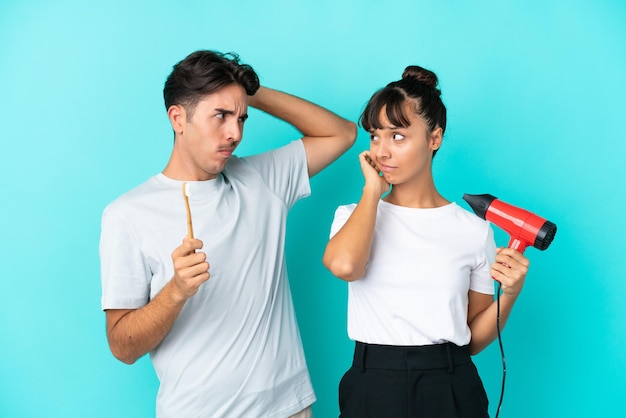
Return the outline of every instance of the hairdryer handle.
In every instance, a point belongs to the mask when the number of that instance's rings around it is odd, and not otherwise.
[[[528,245],[528,243],[522,241],[516,238],[511,238],[508,247],[516,250],[522,253],[524,252]]]
[[[528,244],[516,238],[511,238],[511,239],[508,245],[508,248],[511,248],[523,253],[528,246]],[[492,279],[498,282],[499,282],[496,278],[492,276]],[[508,267],[509,267],[507,264],[501,263],[502,264]]]

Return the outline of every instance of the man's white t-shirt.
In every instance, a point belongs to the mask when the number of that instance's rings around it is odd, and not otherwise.
[[[377,215],[370,256],[364,277],[349,283],[348,314],[348,334],[351,339],[365,343],[402,346],[438,344],[448,342],[461,346],[469,343],[471,335],[467,322],[468,290],[486,294],[494,294],[494,286],[489,269],[495,258],[495,244],[490,224],[453,203],[442,207],[425,209],[402,207],[380,200]],[[331,238],[344,225],[357,205],[353,204],[337,208],[331,230]]]
[[[284,250],[287,213],[297,201],[310,193],[305,152],[301,141],[295,141],[274,151],[240,159],[233,156],[222,173],[213,180],[189,183],[191,194],[189,198],[195,237],[203,241],[211,276],[187,302],[173,326],[161,343],[150,353],[160,384],[157,402],[157,417],[269,417],[284,418],[300,411],[316,400],[307,369],[288,282]],[[101,241],[102,309],[133,309],[142,307],[153,299],[174,274],[171,254],[187,234],[186,215],[181,182],[159,174],[115,200],[103,212]]]

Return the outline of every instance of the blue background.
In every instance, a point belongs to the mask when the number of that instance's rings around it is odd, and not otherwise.
[[[626,3],[619,0],[544,1],[341,1],[156,1],[0,0],[0,194],[0,417],[152,417],[158,383],[147,356],[130,368],[114,359],[108,349],[100,303],[98,244],[101,212],[109,201],[164,168],[172,148],[172,135],[162,102],[162,85],[173,64],[197,48],[236,51],[259,72],[263,84],[303,96],[355,121],[372,92],[400,76],[406,64],[420,64],[438,73],[449,114],[449,128],[434,164],[436,182],[443,195],[462,204],[462,193],[489,193],[546,217],[558,225],[557,237],[548,251],[526,250],[532,264],[524,291],[504,333],[508,372],[502,417],[572,417],[621,415],[626,374],[624,233],[626,129],[623,103],[626,87]],[[368,136],[360,130],[356,146],[312,181],[313,195],[297,204],[290,217],[287,249],[292,288],[308,362],[318,398],[313,411],[317,418],[338,416],[336,385],[350,361],[352,346],[345,333],[347,288],[322,267],[321,258],[335,206],[356,201],[363,185],[356,154],[368,146]],[[297,132],[280,121],[252,110],[239,156],[258,152],[289,142]],[[494,411],[500,393],[501,365],[497,343],[476,357]],[[496,231],[497,244],[506,245],[506,234]]]

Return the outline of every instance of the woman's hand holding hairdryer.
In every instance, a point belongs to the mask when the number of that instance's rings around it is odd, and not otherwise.
[[[517,296],[521,291],[523,286],[530,262],[524,255],[517,250],[510,248],[498,248],[496,251],[496,262],[491,265],[491,274],[494,279],[501,283],[502,287],[502,293],[511,296]]]

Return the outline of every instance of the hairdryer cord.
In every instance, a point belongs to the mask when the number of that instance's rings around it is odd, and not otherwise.
[[[496,323],[497,327],[497,333],[500,350],[502,359],[502,363],[503,371],[502,380],[501,393],[498,406],[495,417],[498,418],[500,411],[503,399],[505,385],[506,371],[506,361],[502,341],[501,335],[500,316],[500,302],[501,284],[502,283],[498,282],[497,295],[497,319]]]

